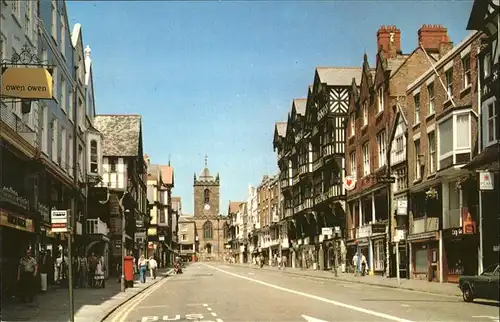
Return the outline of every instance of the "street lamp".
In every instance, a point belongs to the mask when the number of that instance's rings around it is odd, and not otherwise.
[[[121,257],[121,292],[125,292],[126,288],[125,281],[125,264],[124,266],[125,261],[126,251],[125,247],[126,235],[126,214],[130,213],[130,209],[125,209],[125,206],[123,205],[123,201],[125,197],[128,192],[124,192],[123,196],[122,197],[119,201],[119,205],[121,210],[122,218],[121,228],[122,228],[121,248],[122,252]]]
[[[220,262],[220,246],[221,248],[220,241],[220,219],[222,215],[220,213],[219,216],[217,218],[217,232],[218,238],[217,243],[218,255],[218,259]]]

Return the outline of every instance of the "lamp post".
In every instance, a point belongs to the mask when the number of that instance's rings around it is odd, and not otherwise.
[[[122,219],[121,226],[122,233],[121,240],[121,292],[125,292],[126,288],[125,281],[125,274],[124,261],[126,254],[125,244],[126,240],[126,213],[128,213],[131,211],[129,209],[125,209],[124,204],[123,206],[123,201],[125,197],[128,192],[124,192],[122,197],[119,201],[119,205],[121,210]]]
[[[217,241],[218,259],[220,262],[220,220],[221,216],[219,213],[219,216],[217,218]]]

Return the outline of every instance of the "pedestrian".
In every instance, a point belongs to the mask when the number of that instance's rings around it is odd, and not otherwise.
[[[96,257],[95,253],[92,252],[91,255],[88,260],[88,274],[89,286],[94,288],[96,280],[95,277],[95,273],[98,261],[97,257]]]
[[[278,269],[282,270],[281,269],[282,265],[282,260],[281,256],[279,256],[277,257]]]
[[[284,254],[282,257],[282,265],[284,271],[287,265],[287,258]]]
[[[88,265],[87,260],[83,253],[78,258],[78,266],[79,272],[78,270],[79,276],[79,286],[83,288],[87,287],[88,283],[87,278],[88,269]]]
[[[95,287],[100,288],[104,288],[104,273],[103,264],[101,260],[102,259],[98,259],[94,275],[95,283]]]
[[[18,270],[17,279],[19,283],[19,289],[22,300],[25,303],[27,299],[30,303],[34,301],[34,297],[36,281],[35,277],[36,277],[38,270],[38,266],[37,262],[35,258],[31,256],[31,250],[27,248],[25,255],[21,258],[19,263]]]
[[[140,279],[141,283],[145,283],[146,281],[147,262],[144,255],[141,255],[138,262],[138,268],[140,276]]]
[[[150,272],[150,277],[154,279],[156,279],[156,271],[158,266],[157,262],[152,255],[149,259],[148,264],[148,265]]]
[[[367,261],[365,256],[362,252],[361,257],[361,275],[364,276],[365,276],[368,268],[367,265]]]
[[[353,257],[352,259],[352,263],[354,268],[354,275],[357,275],[358,271],[358,256],[357,252],[356,252]]]

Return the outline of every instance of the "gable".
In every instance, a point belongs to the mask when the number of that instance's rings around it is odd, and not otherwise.
[[[364,56],[364,60],[362,68],[362,75],[360,87],[360,98],[359,96],[360,103],[364,103],[366,100],[370,98],[370,96],[373,86],[373,82],[371,72],[371,70],[368,61],[366,53]]]
[[[373,82],[375,89],[379,88],[382,84],[384,84],[386,80],[387,62],[386,58],[381,54],[381,50],[377,53],[377,57],[375,71],[375,76]]]

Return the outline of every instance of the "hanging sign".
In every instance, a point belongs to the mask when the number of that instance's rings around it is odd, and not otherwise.
[[[46,68],[36,68],[14,67],[6,69],[2,74],[1,81],[1,96],[25,99],[53,99],[52,86],[52,76]]]
[[[68,231],[68,210],[52,210],[51,213],[51,231],[54,233],[67,233]]]
[[[353,177],[349,176],[346,176],[344,179],[344,186],[346,190],[350,191],[354,189],[356,185],[356,181]]]
[[[479,174],[479,189],[482,190],[494,190],[493,175],[493,173],[486,171],[480,171]]]

